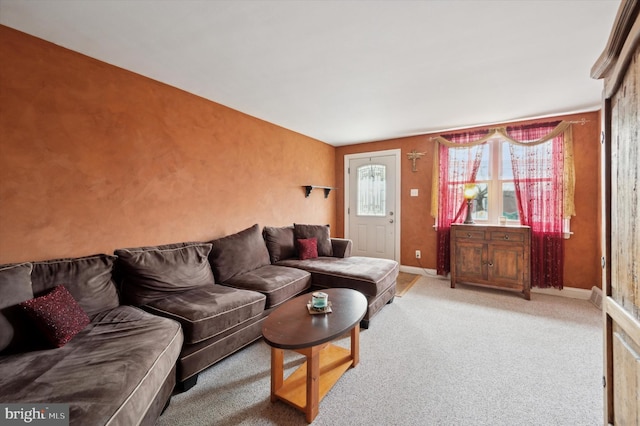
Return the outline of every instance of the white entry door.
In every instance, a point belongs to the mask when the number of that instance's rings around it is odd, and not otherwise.
[[[396,259],[397,252],[396,243],[396,235],[399,223],[398,213],[396,209],[396,185],[398,179],[396,167],[397,155],[382,155],[354,158],[349,159],[347,171],[349,184],[347,216],[348,214],[348,237],[353,241],[352,255],[392,259]]]

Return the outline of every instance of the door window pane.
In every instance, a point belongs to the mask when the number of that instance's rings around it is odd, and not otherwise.
[[[357,216],[386,216],[386,166],[377,164],[371,164],[358,167],[357,172]]]

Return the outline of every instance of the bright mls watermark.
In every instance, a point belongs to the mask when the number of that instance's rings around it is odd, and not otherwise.
[[[52,426],[69,426],[69,404],[32,404],[26,403],[24,404],[0,404],[0,426],[23,425]]]

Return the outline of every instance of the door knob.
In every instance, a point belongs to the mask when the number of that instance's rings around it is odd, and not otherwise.
[[[389,223],[394,223],[394,221],[395,220],[391,219],[390,218]]]

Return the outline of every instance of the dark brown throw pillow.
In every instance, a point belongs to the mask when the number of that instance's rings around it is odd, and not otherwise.
[[[212,247],[209,257],[209,261],[217,282],[222,283],[237,275],[254,270],[260,267],[270,264],[270,256],[264,239],[261,232],[258,223],[237,233],[230,235],[211,241]]]
[[[300,260],[312,259],[318,257],[317,244],[317,238],[311,238],[309,239],[298,239],[297,241],[299,257]]]
[[[22,349],[21,339],[26,333],[28,320],[17,305],[20,303],[33,298],[31,279],[32,263],[21,263],[23,264],[4,265],[0,265],[0,352],[13,349],[17,350]]]
[[[317,238],[317,244],[318,256],[323,256],[328,257],[333,256],[332,244],[330,237],[330,229],[329,225],[316,225],[294,224],[295,240],[302,239]]]
[[[294,233],[294,226],[280,227],[275,227],[265,226],[263,230],[263,234],[270,257],[271,263],[275,264],[279,261],[296,257],[297,250],[296,252]]]
[[[52,344],[57,347],[62,347],[87,326],[90,322],[89,318],[66,288],[62,284],[55,287],[52,291],[42,296],[21,303],[20,305],[35,322],[38,327]]]
[[[55,286],[63,283],[76,301],[89,316],[117,307],[120,303],[115,284],[112,277],[115,256],[103,254],[96,254],[88,256],[75,258],[67,258],[33,262],[33,270],[31,276],[31,280],[33,284],[33,293],[36,297],[46,293]]]
[[[117,262],[122,274],[122,291],[126,302],[140,306],[173,293],[214,284],[215,280],[207,257],[211,249],[211,244],[205,243],[178,243],[151,247],[145,247],[125,249],[119,249],[114,252],[118,258]]]

